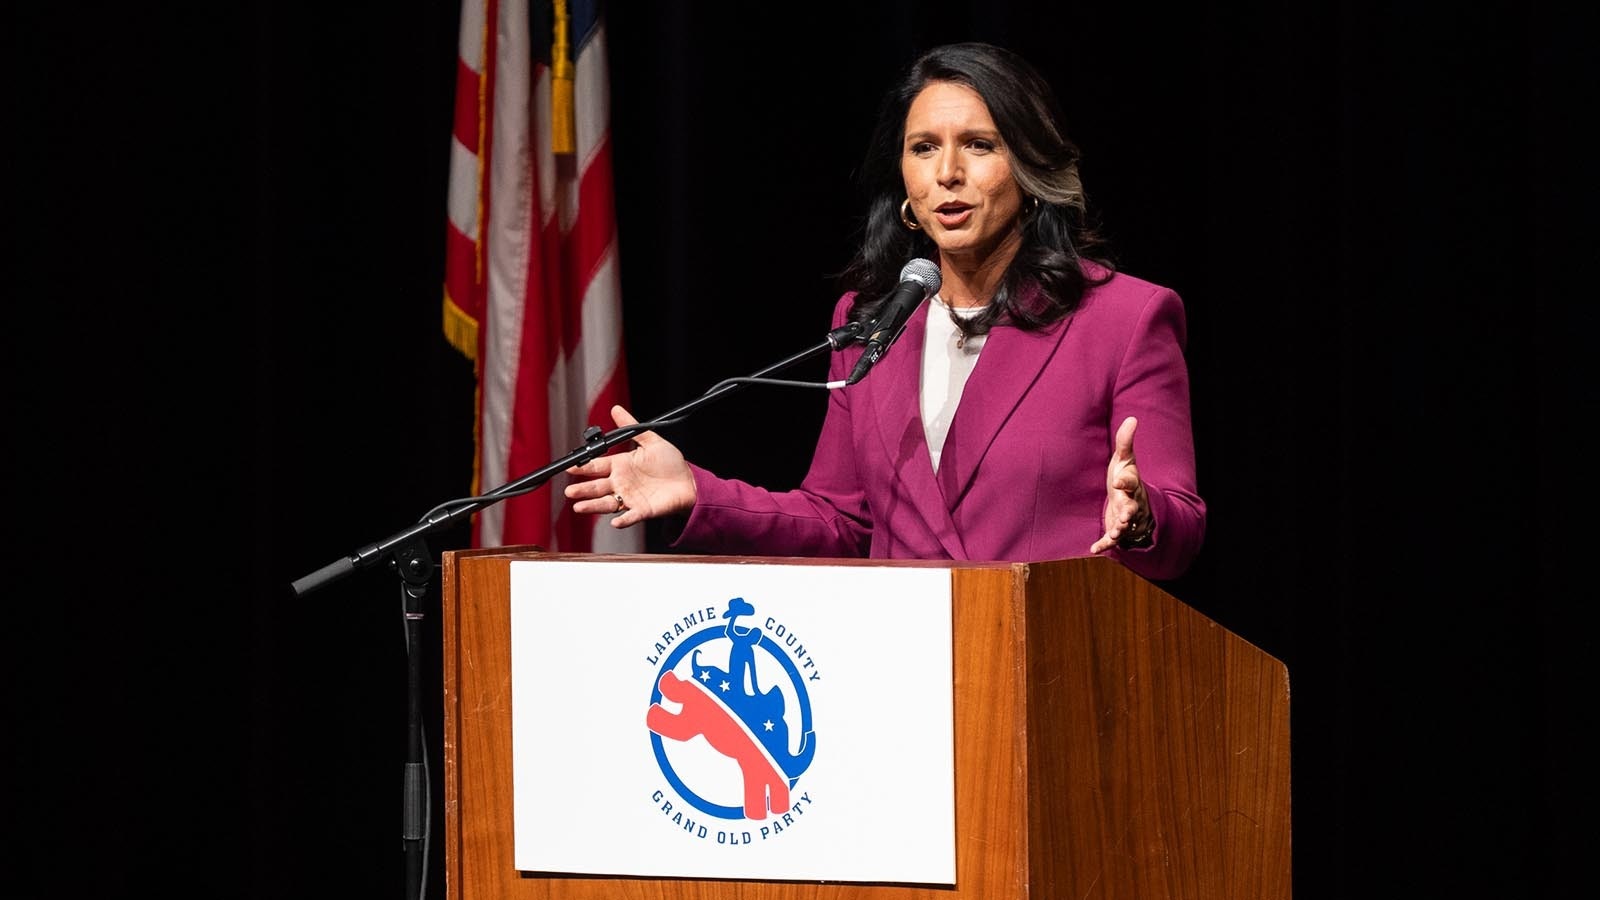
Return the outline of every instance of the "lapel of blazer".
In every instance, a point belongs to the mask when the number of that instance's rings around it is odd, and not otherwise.
[[[981,462],[997,435],[1023,398],[1041,376],[1048,362],[1057,350],[1071,322],[1071,315],[1044,332],[1024,332],[1015,327],[1005,326],[992,329],[976,365],[965,386],[943,448],[937,482],[947,509],[954,509],[970,486]],[[1031,485],[1016,487],[1024,493],[1032,489]]]
[[[894,476],[904,487],[904,493],[953,559],[966,559],[967,555],[933,472],[924,426],[920,414],[920,381],[926,333],[926,319],[930,305],[925,301],[912,315],[900,336],[861,383],[871,382],[874,411],[880,437],[890,458],[896,461]],[[887,527],[889,523],[879,522],[876,527]]]

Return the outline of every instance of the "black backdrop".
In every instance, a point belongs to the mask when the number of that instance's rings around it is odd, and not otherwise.
[[[1188,305],[1200,475],[1212,522],[1202,559],[1169,590],[1289,665],[1293,694],[1295,890],[1299,898],[1387,896],[1567,897],[1577,890],[1589,765],[1574,746],[1591,703],[1577,676],[1594,639],[1578,617],[1594,593],[1561,573],[1587,557],[1584,423],[1595,410],[1585,368],[1590,292],[1574,270],[1592,256],[1587,128],[1595,81],[1580,28],[1535,4],[1478,3],[1437,13],[1324,1],[1153,9],[1117,3],[963,3],[769,7],[631,4],[611,14],[613,123],[626,340],[636,412],[653,414],[820,341],[860,206],[851,182],[878,92],[917,49],[945,40],[984,38],[1020,49],[1056,83],[1084,154],[1084,178],[1129,271],[1176,288]],[[441,339],[439,315],[457,6],[449,2],[302,4],[258,2],[161,9],[65,6],[9,12],[12,322],[7,331],[8,727],[16,896],[401,896],[400,823],[406,680],[399,593],[388,573],[367,570],[296,600],[287,583],[467,492],[470,474],[472,371]],[[799,479],[822,411],[820,393],[749,388],[704,409],[670,434],[697,462],[775,488]],[[442,837],[434,842],[428,896],[442,897]],[[436,616],[420,648],[439,671]],[[434,550],[465,545],[460,531],[437,537]],[[438,779],[438,718],[428,724]]]

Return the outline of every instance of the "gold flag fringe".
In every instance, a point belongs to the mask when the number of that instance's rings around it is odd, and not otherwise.
[[[470,360],[476,361],[478,344],[478,322],[464,311],[451,297],[447,289],[444,294],[443,311],[443,330],[445,338],[451,346]]]

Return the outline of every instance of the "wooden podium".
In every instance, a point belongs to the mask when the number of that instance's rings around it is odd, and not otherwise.
[[[549,898],[665,900],[1021,900],[1025,898],[1208,898],[1244,900],[1291,897],[1289,714],[1287,671],[1282,664],[1109,558],[1078,558],[1029,564],[771,559],[650,555],[544,554],[528,547],[443,553],[445,839],[447,895],[454,900]],[[957,884],[951,887],[872,884],[541,875],[518,873],[513,862],[510,619],[510,563],[538,560],[585,560],[596,566],[672,561],[939,567],[952,577]]]

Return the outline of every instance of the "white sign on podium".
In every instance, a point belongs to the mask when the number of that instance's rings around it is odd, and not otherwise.
[[[672,562],[515,561],[511,566],[512,717],[515,863],[519,871],[627,876],[955,884],[955,854],[952,594],[949,570],[936,568]]]

